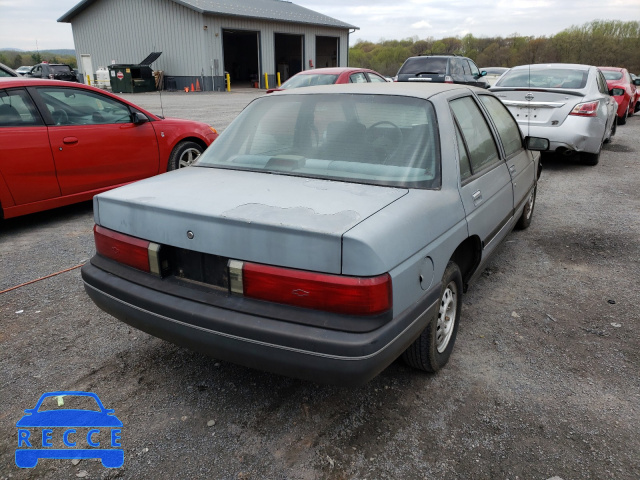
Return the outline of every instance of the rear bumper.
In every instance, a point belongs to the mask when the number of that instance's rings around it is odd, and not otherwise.
[[[100,308],[129,325],[170,342],[212,355],[216,358],[253,368],[316,382],[354,386],[364,384],[383,370],[399,356],[419,335],[436,312],[440,293],[440,284],[433,287],[419,302],[384,325],[369,332],[347,332],[278,320],[271,312],[269,317],[246,313],[167,294],[127,280],[88,263],[81,269],[86,292]]]
[[[568,116],[562,124],[557,126],[536,126],[535,124],[529,125],[525,122],[519,124],[520,128],[524,135],[546,138],[550,140],[550,151],[563,150],[565,149],[578,152],[596,153],[600,151],[601,146],[605,133],[605,123],[599,117],[588,117]]]

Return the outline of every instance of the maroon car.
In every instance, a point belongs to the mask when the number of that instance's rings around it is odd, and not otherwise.
[[[364,68],[340,67],[334,67],[330,68],[322,68],[303,71],[290,78],[279,87],[267,90],[267,93],[295,88],[319,85],[380,82],[383,83],[388,82],[382,75],[372,70]]]
[[[617,124],[624,125],[628,116],[631,116],[640,109],[640,91],[637,87],[640,83],[640,79],[633,80],[628,72],[625,68],[611,67],[598,67],[602,72],[606,79],[608,88],[612,93],[618,104],[617,117]]]

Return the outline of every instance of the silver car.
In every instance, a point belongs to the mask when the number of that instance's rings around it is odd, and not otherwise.
[[[605,78],[597,67],[573,64],[537,64],[514,67],[504,74],[491,89],[511,111],[524,134],[548,138],[551,144],[550,149],[566,155],[571,155],[577,152],[581,153],[581,159],[585,164],[594,165],[598,163],[602,144],[610,141],[616,130],[615,118],[617,103],[610,95]]]
[[[355,385],[368,381],[401,355],[413,367],[432,372],[442,369],[451,355],[459,324],[463,291],[514,226],[525,228],[531,223],[540,168],[539,155],[526,148],[546,149],[548,140],[537,138],[523,139],[515,121],[503,104],[490,92],[462,85],[389,83],[338,85],[289,90],[255,99],[191,167],[151,178],[94,197],[96,255],[81,269],[86,291],[98,306],[124,322],[156,336],[242,365],[314,381]]]

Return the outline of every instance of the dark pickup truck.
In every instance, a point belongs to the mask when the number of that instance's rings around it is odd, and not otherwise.
[[[78,81],[77,77],[73,69],[68,64],[56,64],[43,63],[35,65],[31,70],[26,76],[35,78],[50,79],[69,81]]]

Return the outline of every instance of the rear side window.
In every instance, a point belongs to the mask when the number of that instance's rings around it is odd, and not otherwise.
[[[463,139],[459,128],[456,124],[456,138],[458,150],[459,158],[460,171],[461,181],[463,182],[472,175],[470,163],[469,159]]]
[[[505,106],[495,97],[488,95],[480,95],[479,97],[489,112],[495,124],[504,148],[506,157],[508,158],[519,151],[523,148],[520,130],[517,124]]]
[[[31,99],[25,90],[21,89],[13,89],[5,91],[0,91],[0,127],[20,127],[27,126],[42,125],[43,123]]]
[[[489,127],[477,104],[472,97],[463,97],[450,102],[451,109],[461,131],[465,145],[466,145],[472,171],[474,175],[500,162],[498,151]]]
[[[365,73],[359,72],[361,73],[355,73],[351,75],[350,76],[350,83],[367,83],[367,80],[364,74]]]

